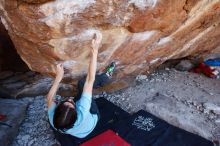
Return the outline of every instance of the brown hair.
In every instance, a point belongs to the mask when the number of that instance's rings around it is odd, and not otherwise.
[[[61,102],[57,107],[55,110],[54,118],[53,119],[54,127],[61,130],[65,129],[69,129],[69,128],[73,127],[73,125],[75,122],[77,118],[77,114],[75,108],[71,108],[71,107],[65,105],[64,102]]]

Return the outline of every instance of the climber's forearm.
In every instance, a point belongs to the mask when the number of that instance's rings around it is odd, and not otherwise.
[[[97,60],[98,50],[96,50],[92,49],[91,54],[89,65],[88,72],[86,79],[86,81],[84,85],[83,91],[88,93],[92,94],[92,90],[94,81],[95,81],[95,77],[97,66]]]
[[[47,96],[48,104],[48,108],[52,105],[53,99],[53,98],[55,95],[58,89],[59,85],[59,84],[61,81],[64,75],[64,71],[63,66],[62,64],[58,64],[56,67],[56,77],[52,86]]]
[[[95,77],[97,66],[97,59],[98,51],[96,50],[97,51],[92,51],[90,59],[88,73],[86,81],[89,82],[93,83],[95,79]]]
[[[47,96],[48,105],[48,109],[52,104],[53,100],[54,95],[55,96],[59,86],[60,80],[56,77],[54,82]]]

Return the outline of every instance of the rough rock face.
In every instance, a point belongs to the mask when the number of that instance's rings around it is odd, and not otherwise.
[[[39,2],[42,4],[30,4],[15,0],[0,0],[0,8],[1,20],[8,31],[15,45],[18,52],[22,58],[32,70],[47,74],[53,74],[55,70],[55,64],[62,61],[69,72],[65,75],[74,78],[86,72],[89,58],[90,44],[94,32],[102,33],[103,37],[102,46],[99,51],[98,61],[100,70],[106,67],[113,60],[118,63],[117,73],[117,77],[120,78],[128,74],[137,74],[143,72],[160,64],[167,60],[189,56],[194,56],[199,57],[220,51],[220,0],[128,0],[121,0],[117,1],[111,0],[106,1],[98,0],[76,0],[72,1],[66,0],[59,0],[43,3],[46,0],[24,0],[27,2]]]

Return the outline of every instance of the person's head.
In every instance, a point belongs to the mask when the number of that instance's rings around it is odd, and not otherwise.
[[[73,100],[69,98],[65,100],[58,104],[57,108],[55,110],[53,121],[54,126],[55,128],[60,130],[67,129],[71,128],[75,122],[77,118],[77,112],[76,114],[75,104]]]

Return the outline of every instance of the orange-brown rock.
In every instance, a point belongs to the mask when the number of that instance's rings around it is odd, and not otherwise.
[[[106,1],[98,0],[76,0],[72,1],[66,0],[58,0],[36,5],[33,5],[15,0],[0,0],[0,8],[1,20],[13,41],[19,54],[29,67],[32,70],[46,74],[54,74],[55,66],[58,62],[63,62],[65,67],[70,71],[65,76],[75,78],[87,72],[87,69],[92,36],[94,32],[103,34],[102,46],[99,51],[98,62],[98,69],[100,70],[106,67],[112,61],[118,62],[117,73],[117,77],[120,78],[129,74],[138,74],[156,66],[168,60],[190,56],[200,57],[212,53],[220,52],[220,0],[121,0],[110,0]]]

